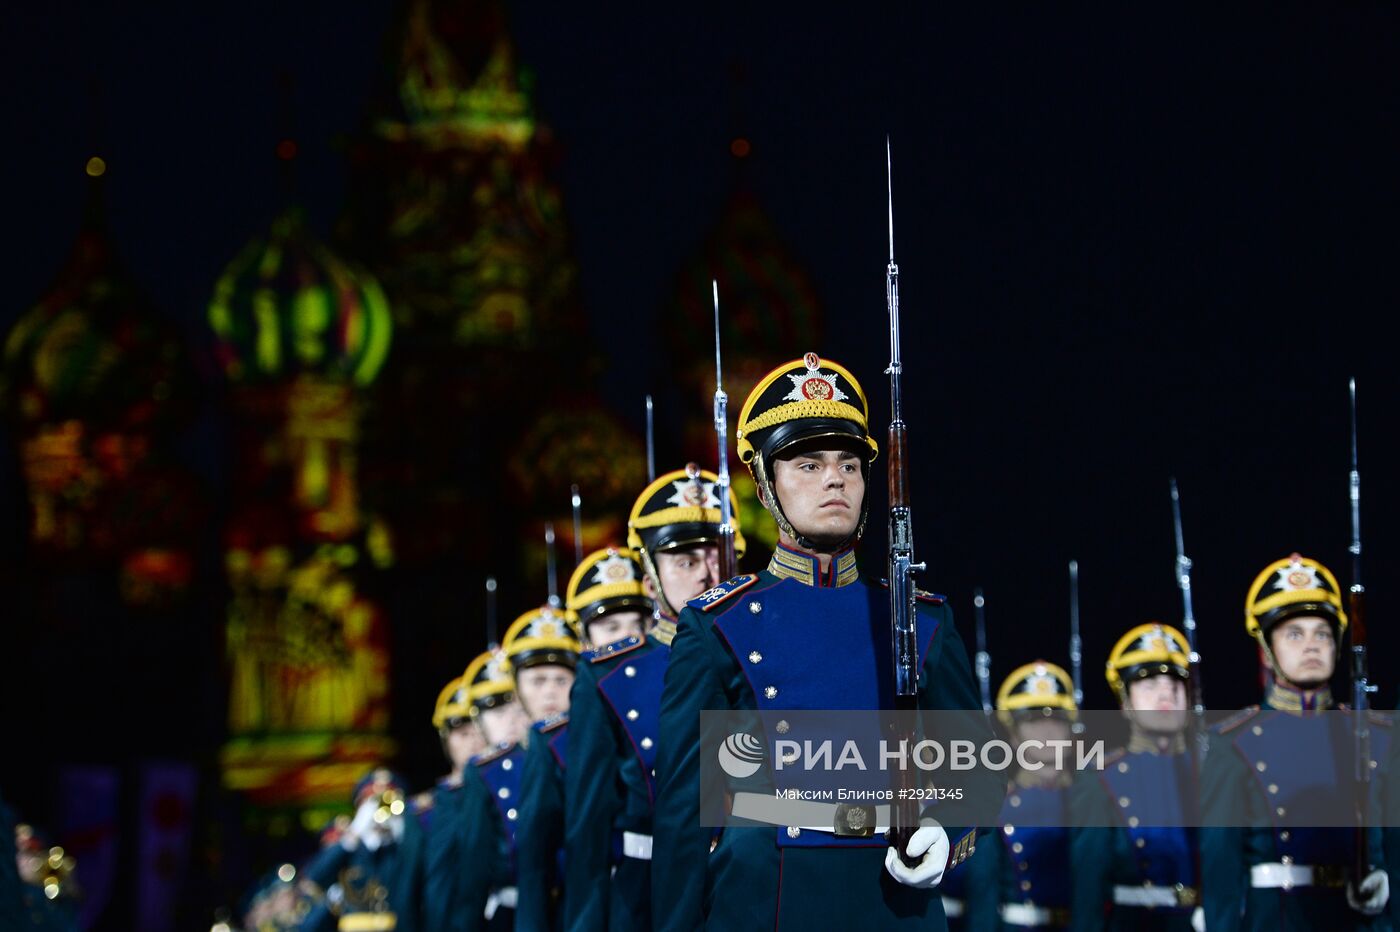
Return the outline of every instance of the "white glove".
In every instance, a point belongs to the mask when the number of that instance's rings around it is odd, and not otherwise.
[[[369,799],[361,803],[349,827],[340,837],[340,843],[345,850],[353,852],[361,841],[366,841],[375,834],[375,813],[378,807],[377,799]],[[377,847],[377,843],[372,846],[367,844],[371,851]]]
[[[1384,910],[1389,898],[1389,883],[1387,873],[1383,870],[1372,870],[1358,885],[1353,881],[1349,881],[1346,888],[1346,899],[1351,908],[1367,916],[1377,916]]]
[[[1191,925],[1194,932],[1205,932],[1206,927],[1203,907],[1197,906],[1193,911],[1191,915]]]
[[[888,847],[884,866],[894,879],[908,886],[921,889],[933,889],[940,883],[948,861],[950,846],[946,832],[936,820],[925,818],[921,827],[915,831],[906,846],[906,852],[912,857],[923,857],[915,867],[909,867],[902,859],[894,847]]]

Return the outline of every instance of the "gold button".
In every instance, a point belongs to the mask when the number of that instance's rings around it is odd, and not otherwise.
[[[789,723],[785,720],[781,720],[776,724],[775,729],[778,734],[787,734],[790,729]]]
[[[630,677],[635,677],[636,673],[636,670],[634,666],[629,665],[624,668],[624,672],[625,676]]]
[[[749,604],[749,611],[754,615],[761,613],[762,609],[762,604],[756,601],[751,601]]]
[[[1019,807],[1021,803],[1021,798],[1017,795],[1013,795],[1009,798],[1009,802],[1012,807]]]
[[[503,787],[498,790],[497,796],[502,799],[506,799],[510,797],[510,792],[508,788]]]
[[[1135,816],[1131,816],[1128,820],[1129,826],[1134,828],[1138,827],[1139,823],[1139,818]]]
[[[639,714],[638,710],[634,709],[630,709],[626,714],[627,719],[630,721],[635,721],[639,718]]]
[[[799,837],[801,833],[801,828],[794,826],[787,827],[787,836],[794,839]]]
[[[1266,771],[1267,767],[1266,762],[1260,761],[1255,764],[1257,771],[1262,772]]]
[[[507,759],[502,761],[502,769],[509,772],[513,767],[513,760]]]
[[[1258,736],[1262,735],[1262,727],[1258,725],[1252,727],[1252,731],[1254,735]]]
[[[751,664],[758,664],[762,659],[761,653],[755,650],[748,655],[748,659]]]
[[[1119,798],[1118,803],[1121,808],[1127,808],[1130,804],[1130,799],[1125,796]]]
[[[1021,881],[1020,885],[1021,891],[1027,891],[1031,890],[1032,886],[1031,881]]]
[[[1279,790],[1278,784],[1269,784],[1267,789],[1270,794],[1277,794]]]
[[[1145,839],[1141,838],[1137,838],[1135,842],[1136,847],[1141,848],[1145,847],[1146,843]]]
[[[1013,853],[1020,854],[1023,850],[1023,844],[1019,842],[1015,842],[1012,846]]]
[[[1123,761],[1118,764],[1118,769],[1120,773],[1126,773],[1129,768],[1127,761]]]
[[[767,686],[764,691],[765,697],[770,700],[776,698],[779,690],[774,686]]]
[[[515,821],[518,815],[516,808],[510,808],[506,813],[508,820]]]
[[[650,749],[653,745],[653,741],[648,737],[644,737],[640,742],[640,746],[644,749]]]
[[[1279,833],[1281,841],[1286,842],[1290,841],[1291,837],[1291,833],[1287,830],[1284,830]]]
[[[1284,807],[1278,807],[1276,810],[1276,814],[1280,817],[1286,816],[1286,811]]]
[[[1013,835],[1015,831],[1014,825],[1008,824],[1005,825],[1003,830],[1006,835],[1009,836]]]
[[[1280,858],[1280,862],[1285,865],[1290,865],[1294,862],[1292,856],[1288,855],[1284,855]]]

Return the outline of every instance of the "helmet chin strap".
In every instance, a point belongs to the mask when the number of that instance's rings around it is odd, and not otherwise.
[[[640,550],[641,561],[646,575],[655,591],[653,599],[654,606],[653,617],[654,622],[659,621],[662,613],[671,618],[677,618],[679,613],[672,607],[666,597],[664,588],[661,584],[658,572],[648,549],[644,545]]]
[[[753,473],[765,508],[771,514],[780,530],[805,550],[815,553],[832,553],[851,547],[862,538],[868,516],[868,495],[862,495],[860,519],[852,533],[830,548],[799,533],[793,526],[784,513],[767,467],[767,457],[757,452],[753,458]],[[862,469],[868,472],[868,463],[864,463]]]

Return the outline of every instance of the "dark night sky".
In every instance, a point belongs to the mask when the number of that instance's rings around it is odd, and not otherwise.
[[[885,422],[884,134],[892,134],[919,543],[933,570],[925,585],[948,593],[966,622],[974,584],[987,589],[995,675],[1038,654],[1065,660],[1068,559],[1081,560],[1089,704],[1107,703],[1101,660],[1120,632],[1149,617],[1177,618],[1167,476],[1182,482],[1209,700],[1222,705],[1252,702],[1252,650],[1240,614],[1246,586],[1264,564],[1300,548],[1346,575],[1346,376],[1360,379],[1366,545],[1377,680],[1392,703],[1397,574],[1400,453],[1391,435],[1398,395],[1387,320],[1400,298],[1395,280],[1400,14],[1364,5],[1339,11],[1243,13],[1006,11],[897,13],[863,4],[838,15],[713,3],[685,14],[654,4],[643,14],[537,1],[511,5],[521,58],[537,75],[537,106],[564,144],[560,173],[593,333],[614,361],[607,385],[627,399],[664,380],[670,361],[654,355],[655,320],[679,267],[717,216],[732,174],[728,142],[738,132],[752,139],[751,183],[813,278],[829,312],[825,346],[792,346],[835,357],[863,376],[879,424]],[[164,311],[199,335],[211,282],[240,245],[268,222],[280,199],[272,148],[283,127],[277,77],[293,73],[300,196],[325,232],[343,203],[343,148],[385,80],[384,34],[394,3],[252,2],[237,4],[129,4],[101,11],[62,2],[10,13],[0,44],[9,135],[3,154],[10,242],[3,329],[47,288],[76,228],[85,158],[97,148],[108,158],[111,220],[127,263]]]

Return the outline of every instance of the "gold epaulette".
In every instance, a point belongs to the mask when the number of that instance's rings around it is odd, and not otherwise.
[[[975,829],[965,834],[951,849],[947,868],[950,869],[968,859],[975,851]]]
[[[537,729],[542,734],[547,734],[560,728],[568,723],[569,717],[567,713],[560,713],[552,717],[541,722]]]
[[[1232,731],[1251,719],[1261,711],[1261,706],[1253,705],[1245,708],[1218,723],[1213,730],[1222,735]]]
[[[633,635],[605,645],[591,652],[590,663],[596,663],[606,661],[639,648],[645,643],[645,638]]]
[[[735,595],[753,585],[758,579],[757,574],[745,574],[728,580],[692,599],[687,602],[688,606],[699,611],[708,612],[727,601]]]

